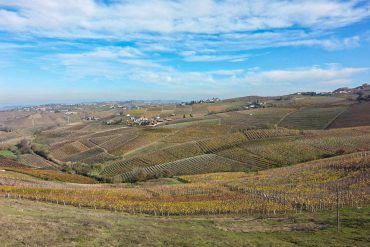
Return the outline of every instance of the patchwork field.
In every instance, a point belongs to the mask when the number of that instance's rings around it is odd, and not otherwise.
[[[325,247],[329,242],[339,246],[366,246],[369,241],[367,231],[367,212],[369,204],[370,156],[370,128],[367,121],[368,103],[357,104],[345,97],[327,96],[294,96],[281,97],[244,97],[226,101],[187,105],[144,105],[115,108],[108,105],[101,107],[87,107],[80,115],[94,114],[105,118],[98,120],[83,120],[70,124],[61,122],[56,125],[48,125],[57,122],[49,113],[20,113],[16,121],[9,114],[2,115],[4,122],[19,121],[15,130],[3,127],[0,136],[3,145],[0,151],[0,206],[8,209],[0,211],[0,225],[13,237],[14,230],[8,230],[10,226],[27,229],[27,234],[35,230],[20,225],[17,217],[21,214],[36,222],[42,222],[39,217],[48,214],[59,220],[76,217],[78,223],[71,225],[57,223],[58,229],[47,224],[48,234],[29,236],[25,244],[38,246],[43,243],[37,236],[59,240],[56,233],[64,228],[80,237],[73,229],[78,228],[87,236],[73,242],[72,246],[117,245],[148,245],[147,238],[131,233],[119,243],[117,236],[127,233],[127,229],[138,229],[137,221],[147,223],[139,229],[149,235],[159,229],[171,232],[171,241],[161,233],[151,245],[185,245],[238,246],[247,243],[264,246],[268,240],[271,246],[300,245],[316,243]],[[152,117],[161,116],[169,119],[155,126],[140,126],[122,122],[110,125],[105,122],[111,118],[128,115]],[[340,234],[334,238],[337,206],[340,213]],[[178,235],[195,231],[187,240],[173,235],[174,230]],[[9,202],[23,210],[16,213],[8,206]],[[0,236],[0,240],[12,244],[12,238]],[[199,238],[194,237],[200,230],[208,234]],[[116,225],[98,225],[108,221]],[[36,128],[29,127],[29,121],[34,122]],[[309,217],[322,217],[325,219],[313,219]],[[44,213],[36,213],[39,207]],[[40,122],[49,117],[44,125]],[[94,229],[94,234],[85,229]],[[37,225],[38,230],[45,225]]]
[[[321,131],[309,131],[301,132],[287,129],[265,130],[251,130],[223,135],[215,128],[212,135],[219,133],[217,137],[210,138],[205,135],[203,139],[197,140],[191,140],[191,133],[197,133],[197,129],[192,129],[188,128],[187,143],[183,144],[174,144],[170,146],[162,144],[153,146],[153,145],[148,146],[145,154],[138,151],[127,158],[110,162],[103,164],[103,168],[99,174],[105,178],[115,178],[115,181],[121,181],[118,175],[122,176],[123,181],[130,181],[135,180],[134,175],[141,176],[139,180],[148,178],[178,175],[178,167],[183,165],[184,169],[180,174],[194,174],[189,167],[193,166],[195,170],[204,161],[198,161],[197,157],[208,157],[201,155],[212,154],[218,154],[217,158],[213,159],[214,167],[205,165],[197,172],[202,173],[218,171],[230,171],[229,168],[222,169],[218,168],[215,162],[222,157],[229,159],[229,163],[236,162],[243,163],[233,168],[233,171],[254,171],[267,169],[273,167],[290,165],[312,160],[360,151],[365,151],[370,150],[370,133],[364,133],[356,129],[344,129],[342,132],[325,130]],[[144,170],[136,170],[141,167]],[[208,134],[205,130],[204,134]]]

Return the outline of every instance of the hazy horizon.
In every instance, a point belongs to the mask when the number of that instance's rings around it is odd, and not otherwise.
[[[282,95],[300,91],[330,91],[339,87],[353,87],[369,81],[370,55],[370,2],[358,0],[350,1],[329,0],[309,1],[220,1],[128,1],[112,0],[48,1],[0,0],[0,105],[37,104],[68,102],[164,99],[179,100],[188,100],[212,97],[229,98],[250,95]]]

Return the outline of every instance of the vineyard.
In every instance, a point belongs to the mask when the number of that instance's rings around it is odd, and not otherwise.
[[[20,155],[20,163],[21,163],[27,166],[35,168],[47,168],[52,169],[56,167],[57,165],[40,157],[40,156],[32,154],[22,154],[24,155]]]
[[[332,128],[341,128],[348,127],[361,126],[365,126],[370,124],[370,102],[364,102],[359,104],[355,104],[350,107],[337,118],[329,127]]]
[[[300,135],[301,134],[300,131],[296,130],[287,129],[281,128],[277,129],[264,129],[252,130],[248,130],[244,131],[244,133],[246,136],[248,140],[254,140],[265,139],[281,137],[296,136]]]
[[[75,154],[76,155],[68,156],[69,157],[65,158],[65,161],[74,162],[78,162],[93,163],[102,162],[113,159],[116,157],[105,152],[104,149],[103,149],[99,147],[95,147],[83,152]]]
[[[248,170],[244,163],[239,162],[229,159],[218,156],[214,154],[206,154],[183,159],[178,159],[175,161],[158,165],[144,167],[143,171],[146,177],[143,179],[160,177],[163,174],[167,176],[176,176],[183,175],[209,173],[216,172],[239,171]],[[129,182],[134,181],[135,170],[128,172],[121,175],[123,182]]]
[[[213,246],[293,246],[370,247],[370,61],[370,0],[326,0],[314,1],[282,0],[265,1],[215,0],[200,1],[168,0],[135,1],[129,0],[10,1],[0,0],[0,226],[0,246]]]
[[[344,107],[332,107],[328,108],[304,108],[298,111],[292,113],[286,117],[281,121],[279,125],[286,128],[297,129],[321,129],[325,128],[340,114],[347,109]]]
[[[34,169],[17,167],[4,167],[4,170],[19,173],[28,175],[45,180],[53,180],[63,182],[71,183],[88,184],[93,184],[97,182],[94,179],[87,177],[79,175],[73,174],[69,174],[57,171],[49,170]]]
[[[284,116],[293,111],[293,109],[289,108],[262,108],[258,109],[254,109],[242,111],[222,113],[214,115],[221,119],[222,124],[233,126],[240,128],[264,128],[268,127],[273,126],[279,122]]]
[[[284,166],[342,154],[370,150],[370,135],[356,130],[348,129],[341,132],[332,130],[301,131],[286,129],[248,130],[241,132],[230,133],[226,135],[221,134],[222,129],[216,128],[210,128],[206,134],[212,133],[215,137],[193,141],[189,141],[181,144],[173,144],[169,146],[164,144],[149,145],[145,152],[138,151],[127,158],[111,161],[103,164],[103,169],[98,173],[105,178],[112,178],[118,175],[123,175],[123,181],[131,181],[135,168],[144,168],[143,172],[148,174],[148,178],[179,174],[176,169],[174,173],[168,166],[173,162],[185,160],[208,154],[214,154],[228,159],[232,162],[238,162],[243,163],[243,167],[238,165],[238,171],[255,171],[267,169],[280,166]],[[198,131],[203,129],[188,128],[183,131],[188,134],[186,139],[179,136],[175,139],[176,134],[164,138],[163,141],[178,141],[182,139],[188,140],[192,140],[192,133],[198,135]],[[212,169],[212,167],[205,166],[203,172],[211,172],[218,168]],[[181,172],[182,175],[191,174],[195,174],[191,171],[186,169]],[[167,169],[161,168],[164,164]]]
[[[170,162],[204,154],[213,153],[217,151],[225,149],[242,143],[247,140],[245,136],[241,133],[235,133],[226,136],[222,136],[204,140],[175,145],[146,154],[139,154],[129,159],[125,159],[117,161],[110,162],[105,165],[105,167],[101,173],[102,176],[107,177],[127,172],[131,170],[136,167],[145,167],[158,165]]]
[[[325,105],[310,106],[311,97],[305,97],[301,100],[294,99],[281,105],[279,100],[259,108],[245,110],[244,99],[222,103],[208,104],[152,106],[122,110],[122,115],[151,116],[166,115],[174,119],[160,126],[136,126],[132,127],[120,125],[113,126],[93,121],[47,129],[35,134],[34,142],[46,147],[48,158],[59,165],[34,154],[32,150],[24,154],[15,146],[7,149],[15,151],[13,159],[0,157],[0,195],[6,198],[24,199],[90,208],[159,216],[236,214],[245,215],[280,215],[329,210],[336,206],[338,195],[341,207],[360,207],[368,204],[370,157],[370,127],[330,128],[352,111],[355,116],[358,105],[342,104],[343,99],[320,98]],[[118,114],[112,110],[101,115]],[[41,119],[45,116],[41,114],[33,116]],[[21,121],[29,121],[25,115]]]
[[[222,214],[228,213],[239,214],[256,214],[269,215],[291,213],[305,211],[318,211],[334,208],[339,196],[340,206],[360,207],[369,203],[369,199],[370,157],[369,152],[360,152],[348,155],[309,162],[287,167],[272,169],[255,173],[228,173],[182,176],[182,180],[189,180],[188,184],[143,186],[137,186],[130,188],[72,188],[68,189],[48,188],[29,188],[4,185],[0,186],[0,192],[3,196],[11,198],[20,198],[72,205],[80,207],[100,208],[139,214],[167,215]],[[220,159],[214,155],[201,156],[171,163],[153,169],[163,168],[167,169],[171,168],[179,174],[189,169],[195,174],[203,171],[204,166],[210,166],[215,169],[231,171],[240,164],[231,162],[227,159]]]
[[[257,155],[259,155],[267,159],[274,161],[279,164],[284,165],[296,164],[301,162],[318,159],[324,157],[334,156],[339,154],[356,152],[357,151],[365,151],[370,149],[370,135],[367,134],[359,136],[331,136],[333,135],[325,136],[318,136],[307,138],[302,138],[276,142],[268,142],[264,141],[260,142],[247,143],[246,146],[247,150]]]
[[[15,168],[13,167],[20,168],[29,168],[23,164],[20,163],[10,158],[4,157],[0,157],[0,168],[7,167],[11,167]]]

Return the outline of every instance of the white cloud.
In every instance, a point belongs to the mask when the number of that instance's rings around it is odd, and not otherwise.
[[[53,69],[65,70],[69,76],[75,80],[90,77],[105,78],[111,80],[131,81],[139,83],[152,83],[161,85],[165,84],[170,85],[232,85],[236,86],[249,85],[257,86],[260,85],[272,85],[295,86],[304,84],[323,85],[343,84],[352,81],[354,76],[367,72],[369,68],[345,67],[335,63],[327,64],[323,67],[318,65],[310,67],[274,70],[263,70],[257,67],[248,68],[196,71],[183,71],[172,66],[167,65],[160,60],[156,60],[135,48],[131,47],[109,47],[99,47],[89,52],[60,54],[56,56],[48,57],[50,64],[54,65]],[[181,53],[187,61],[231,61],[239,58],[244,59],[245,55],[228,56],[206,55],[198,55],[193,51],[185,51]]]
[[[16,8],[17,12],[6,8],[0,9],[0,29],[10,31],[21,30],[44,36],[107,35],[114,37],[124,37],[126,33],[147,32],[157,32],[162,33],[179,32],[202,33],[223,33],[301,27],[323,29],[329,29],[349,25],[370,16],[369,2],[358,7],[359,1],[311,0],[294,0],[290,1],[280,0],[272,1],[266,0],[254,1],[232,0],[227,1],[205,0],[201,1],[193,0],[163,1],[156,0],[140,1],[129,0],[125,1],[118,1],[114,4],[106,5],[99,4],[93,0],[72,0],[56,1],[35,0],[31,1],[25,0],[0,0],[0,6]]]
[[[356,36],[349,37],[341,39],[305,39],[293,41],[288,41],[282,42],[281,41],[280,46],[319,46],[323,47],[328,50],[335,50],[351,48],[360,46],[360,38],[357,34]]]
[[[83,58],[88,59],[108,59],[113,60],[111,59],[128,58],[135,58],[142,57],[143,53],[139,50],[135,48],[131,47],[117,47],[110,46],[106,47],[100,47],[96,48],[92,51],[84,53],[59,54],[59,58],[66,61],[71,60],[77,60],[77,61]]]
[[[345,85],[345,83],[353,82],[353,76],[363,73],[369,70],[368,68],[358,68],[334,66],[329,66],[323,67],[315,66],[310,68],[295,68],[283,70],[271,70],[267,71],[259,70],[250,70],[246,69],[242,70],[224,70],[197,72],[185,73],[174,70],[161,71],[155,75],[149,74],[150,76],[146,78],[147,73],[141,73],[141,80],[154,83],[163,83],[167,81],[172,83],[191,85],[192,84],[202,84],[212,86],[221,86],[225,87],[232,86],[238,87],[249,86],[269,86],[276,87],[297,88],[309,84],[313,87],[319,87],[336,84],[341,85]],[[164,78],[170,78],[172,79],[169,81]]]
[[[203,62],[218,61],[243,62],[249,58],[245,55],[236,55],[232,52],[274,47],[295,46],[318,46],[328,50],[334,50],[359,46],[361,41],[366,39],[356,35],[345,37],[336,37],[332,29],[353,24],[370,16],[370,2],[357,0],[348,1],[332,0],[318,0],[314,1],[306,0],[278,0],[274,1],[266,0],[255,1],[239,0],[201,0],[179,0],[115,1],[111,4],[101,4],[101,1],[87,0],[31,0],[0,0],[0,31],[5,31],[17,35],[22,35],[21,40],[36,37],[59,38],[73,40],[81,38],[86,38],[112,42],[116,41],[129,42],[133,43],[137,52],[146,53],[177,53],[189,62]],[[105,56],[121,56],[116,54],[109,54],[110,51],[96,51],[88,56]],[[132,54],[133,51],[121,51]],[[188,52],[198,51],[193,54]]]
[[[213,62],[220,61],[237,62],[241,62],[246,61],[249,57],[249,55],[214,55],[210,54],[204,55],[196,55],[194,52],[193,54],[184,56],[184,60],[190,62]]]
[[[286,84],[291,85],[298,84],[296,85],[309,83],[318,85],[327,84],[342,84],[346,82],[348,83],[352,80],[352,76],[368,71],[368,68],[355,68],[349,67],[343,68],[337,65],[329,65],[329,67],[322,67],[316,66],[309,68],[302,68],[286,70],[280,70],[262,71],[250,73],[246,78],[247,81],[254,84],[269,84],[282,85]]]

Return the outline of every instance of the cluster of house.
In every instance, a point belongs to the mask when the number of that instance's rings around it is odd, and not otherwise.
[[[187,105],[199,104],[210,103],[215,103],[220,101],[220,99],[218,98],[213,98],[209,99],[196,101],[184,102],[183,102],[179,105],[184,105],[182,106]]]
[[[99,120],[100,118],[93,116],[87,116],[83,118],[83,120],[90,121]]]
[[[360,90],[370,90],[370,85],[367,83],[365,83],[360,86],[355,88],[351,88],[345,87],[339,88],[331,92],[330,91],[326,92],[297,92],[296,95],[313,96],[329,96],[335,94],[345,94],[356,93]]]
[[[252,102],[250,103],[245,106],[245,109],[249,109],[262,108],[266,107],[266,103],[265,102],[261,102],[258,100],[254,102]]]
[[[134,125],[132,124],[143,126],[154,126],[161,123],[171,121],[173,120],[170,118],[162,118],[158,116],[154,118],[141,117],[137,118],[128,114],[127,113],[125,117],[127,125]],[[110,125],[117,124],[123,122],[124,119],[121,117],[119,118],[115,118],[105,121],[105,124]]]

